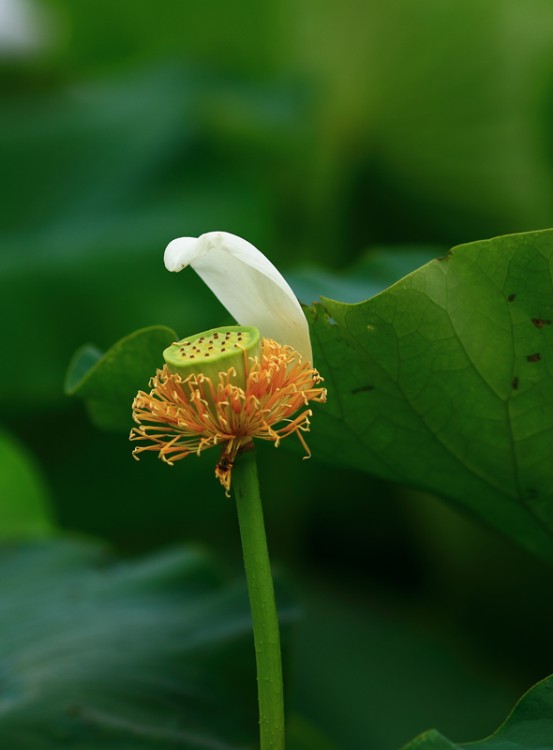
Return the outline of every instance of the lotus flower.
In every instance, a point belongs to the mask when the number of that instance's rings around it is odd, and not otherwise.
[[[190,264],[241,325],[214,329],[182,339],[164,351],[165,365],[150,381],[150,393],[139,392],[133,403],[133,418],[139,424],[131,432],[131,440],[147,442],[133,450],[134,457],[145,451],[156,451],[161,459],[169,463],[217,445],[223,446],[215,474],[228,493],[231,485],[233,463],[238,451],[252,448],[254,438],[272,441],[277,447],[283,437],[296,433],[309,457],[309,449],[302,434],[309,430],[310,409],[301,410],[311,402],[323,402],[327,392],[318,385],[323,380],[311,364],[311,346],[306,318],[290,287],[273,265],[252,245],[239,237],[221,232],[212,232],[197,238],[180,238],[170,243],[165,252],[165,265],[170,270],[178,272]]]

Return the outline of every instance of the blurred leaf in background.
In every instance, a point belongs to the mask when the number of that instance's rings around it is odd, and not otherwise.
[[[26,450],[11,436],[1,430],[0,435],[0,539],[4,540],[17,539],[38,538],[52,535],[56,529],[49,494],[40,472]]]
[[[105,550],[90,543],[64,541],[2,551],[0,563],[2,568],[0,659],[4,686],[1,702],[0,743],[15,750],[48,750],[63,745],[84,748],[157,748],[164,745],[195,750],[200,747],[227,748],[249,745],[255,736],[256,722],[255,676],[247,598],[242,586],[225,584],[212,561],[197,550],[183,548],[131,563],[111,564]]]

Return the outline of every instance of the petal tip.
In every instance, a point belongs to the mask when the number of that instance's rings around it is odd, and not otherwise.
[[[198,238],[190,237],[182,237],[171,241],[167,246],[164,253],[164,263],[167,270],[173,272],[178,272],[184,269],[198,254],[199,245]]]

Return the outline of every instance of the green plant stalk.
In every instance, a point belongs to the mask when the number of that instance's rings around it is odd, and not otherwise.
[[[259,488],[254,447],[238,454],[233,469],[233,484],[238,516],[252,617],[257,669],[258,694],[260,721],[260,750],[285,750],[283,687],[279,626]]]

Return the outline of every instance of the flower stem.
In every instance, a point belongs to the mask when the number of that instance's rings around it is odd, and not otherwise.
[[[284,750],[284,715],[282,669],[280,647],[279,625],[263,517],[263,512],[259,489],[255,454],[253,447],[238,454],[233,470],[233,484],[238,515],[252,617],[256,658],[260,723],[260,750]]]

